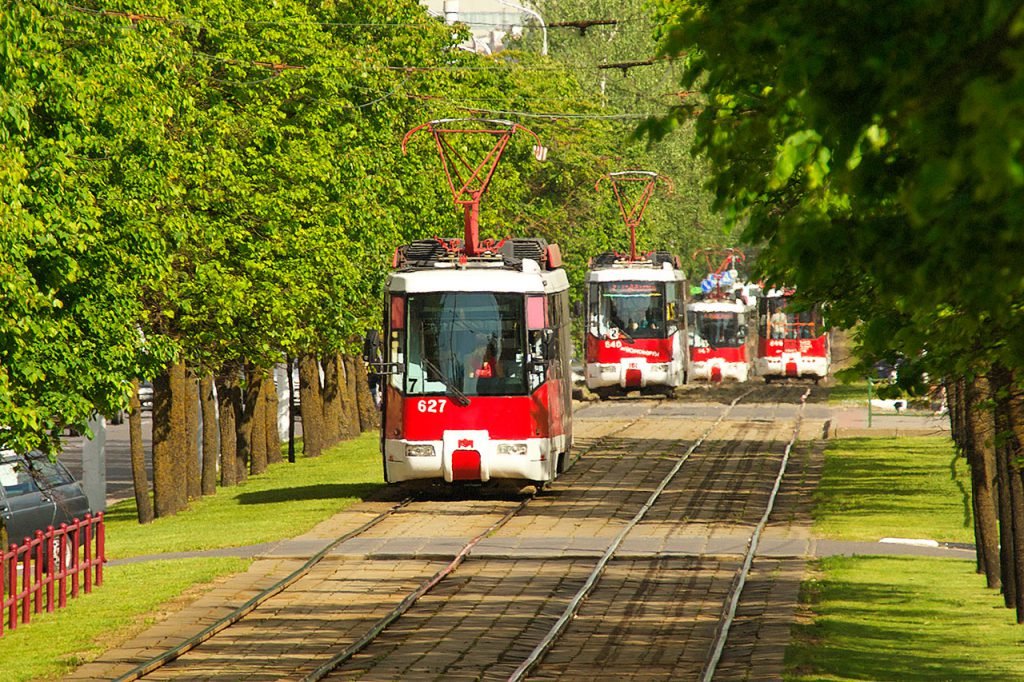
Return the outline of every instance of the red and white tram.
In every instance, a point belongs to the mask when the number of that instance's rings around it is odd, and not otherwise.
[[[402,149],[412,134],[422,129],[432,133],[456,204],[464,207],[464,239],[426,239],[398,248],[387,284],[386,345],[384,351],[386,367],[381,440],[385,480],[390,483],[419,479],[484,483],[499,480],[540,486],[554,479],[567,465],[572,440],[569,287],[558,247],[539,239],[479,240],[478,235],[479,203],[509,138],[518,131],[534,134],[511,121],[459,120],[432,121],[407,133]],[[467,160],[465,150],[481,139],[494,144],[476,166]],[[458,146],[447,143],[447,136],[457,134],[476,138]],[[546,151],[538,145],[533,149],[540,160]]]
[[[672,182],[654,171],[631,170],[606,174],[597,180],[596,190],[605,179],[610,183],[624,223],[630,233],[630,250],[628,254],[606,252],[592,259],[586,278],[586,306],[588,319],[584,345],[586,386],[604,399],[616,392],[636,390],[668,393],[686,382],[686,324],[685,305],[686,283],[677,257],[663,251],[638,253],[636,230],[659,181],[666,183],[671,193]]]
[[[386,362],[391,366],[384,394],[382,437],[385,477],[388,482],[424,479],[485,482],[499,478],[540,484],[553,480],[565,467],[572,436],[571,415],[570,322],[567,279],[556,248],[538,239],[509,239],[477,257],[467,258],[459,241],[424,240],[399,249],[397,268],[389,277]]]
[[[707,259],[709,274],[701,283],[700,299],[687,303],[690,366],[688,372],[689,380],[703,380],[716,383],[729,380],[747,382],[753,355],[752,329],[748,329],[753,310],[752,300],[749,296],[749,286],[738,281],[736,265],[743,262],[745,258],[741,251],[731,248],[723,250],[705,249],[703,253]],[[712,256],[722,252],[725,256],[715,269]]]
[[[655,252],[637,260],[608,252],[594,259],[586,276],[587,332],[585,342],[585,379],[587,387],[603,398],[617,392],[640,389],[652,392],[668,392],[686,382],[686,325],[684,301],[686,282],[676,258],[665,252]]]
[[[831,362],[831,351],[829,333],[824,327],[818,306],[798,312],[789,309],[789,303],[794,292],[790,289],[770,289],[758,298],[758,344],[755,371],[764,377],[766,382],[776,378],[810,378],[816,382],[828,376]]]
[[[748,349],[747,321],[748,317],[748,307],[738,300],[710,299],[689,303],[687,307],[690,358],[689,379],[716,382],[727,380],[747,382],[751,361],[751,354]]]

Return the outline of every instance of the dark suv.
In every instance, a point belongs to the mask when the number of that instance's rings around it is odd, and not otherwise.
[[[0,450],[0,516],[7,531],[8,543],[19,544],[39,530],[46,530],[47,526],[59,527],[60,523],[70,523],[74,518],[83,519],[85,514],[90,512],[89,502],[83,489],[63,465],[50,460],[48,456],[39,451],[32,451],[23,456],[8,450]]]

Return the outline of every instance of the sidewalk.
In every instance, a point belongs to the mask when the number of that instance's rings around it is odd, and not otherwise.
[[[867,405],[863,403],[858,405],[843,405],[833,407],[828,433],[829,438],[928,436],[950,436],[949,414],[936,414],[929,411],[905,410],[898,412],[883,412],[873,408],[869,421]]]

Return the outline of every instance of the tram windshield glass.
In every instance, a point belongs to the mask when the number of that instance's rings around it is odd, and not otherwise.
[[[599,337],[614,336],[623,332],[631,338],[660,338],[666,336],[666,310],[665,287],[664,282],[617,281],[603,283],[592,287],[590,301],[591,331]]]
[[[522,395],[527,393],[526,369],[525,298],[522,294],[479,292],[443,292],[409,295],[407,305],[407,370],[405,378],[405,392],[410,395],[428,395],[460,392],[468,396],[483,395]]]
[[[819,336],[823,333],[820,315],[816,307],[811,309],[797,312],[787,310],[788,296],[770,296],[760,299],[759,305],[759,326],[762,334],[771,339],[807,339]]]
[[[688,327],[691,337],[691,346],[697,347],[724,348],[733,348],[742,346],[745,342],[746,332],[742,314],[725,311],[699,311],[689,310],[688,315]]]

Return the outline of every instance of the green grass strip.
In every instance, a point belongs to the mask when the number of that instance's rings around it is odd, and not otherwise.
[[[1024,628],[1016,625],[1014,612],[1003,607],[1002,596],[986,587],[972,560],[912,557],[828,557],[813,563],[816,578],[803,583],[801,597],[807,619],[794,628],[794,638],[786,654],[787,682],[856,680],[891,681],[955,681],[1023,680]],[[828,444],[822,482],[816,494],[815,533],[820,537],[853,540],[876,540],[885,536],[967,542],[973,542],[968,469],[947,438],[903,438],[843,439]]]
[[[286,462],[273,465],[264,473],[236,486],[218,489],[215,495],[192,501],[187,511],[140,527],[134,500],[128,500],[111,507],[106,516],[108,559],[241,546],[275,541],[302,534],[320,522],[364,498],[384,485],[376,433],[367,433],[333,447],[317,458],[300,458],[294,465]]]
[[[251,560],[234,558],[198,558],[173,561],[150,562],[108,567],[104,573],[104,583],[89,594],[69,600],[67,608],[33,616],[32,622],[13,631],[7,631],[0,642],[0,679],[9,682],[60,678],[81,664],[95,658],[108,648],[128,639],[154,623],[167,605],[195,587],[246,569]]]
[[[854,405],[858,404],[866,407],[868,396],[868,382],[864,380],[850,383],[838,383],[830,388],[829,393],[829,403],[835,405]]]
[[[804,583],[802,600],[814,612],[814,623],[798,625],[786,654],[787,682],[858,680],[885,681],[1024,681],[1024,667],[1022,663],[1024,628],[1015,624],[1013,612],[1002,607],[1002,599],[996,592],[985,588],[983,578],[974,573],[974,561],[926,558],[832,557],[816,562],[821,578]]]
[[[267,473],[251,477],[239,486],[218,489],[216,495],[193,501],[185,512],[139,526],[133,499],[114,506],[107,513],[107,559],[252,545],[298,536],[384,486],[376,433],[368,433],[327,450],[320,458],[301,458],[294,464],[282,463],[271,466]],[[105,567],[105,582],[90,595],[71,600],[66,609],[32,618],[32,622],[0,637],[0,681],[58,679],[108,649],[123,643],[159,619],[176,601],[189,602],[212,580],[248,569],[249,559],[204,557],[172,560],[156,560]]]
[[[973,542],[969,474],[965,460],[956,457],[950,439],[941,437],[909,438],[855,438],[832,441],[827,449],[822,481],[815,494],[814,531],[817,537],[841,540],[875,541],[884,537],[916,538],[948,542]]]

